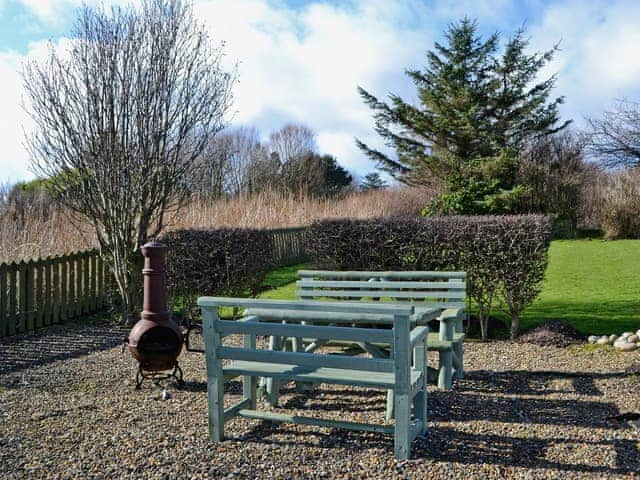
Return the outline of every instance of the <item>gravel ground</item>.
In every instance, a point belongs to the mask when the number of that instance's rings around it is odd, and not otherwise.
[[[207,441],[206,392],[204,358],[199,354],[183,353],[180,360],[188,385],[180,391],[166,384],[171,396],[167,401],[160,398],[161,388],[148,382],[139,392],[133,389],[135,361],[116,344],[124,332],[97,323],[87,327],[55,327],[38,336],[0,342],[0,478],[378,478],[640,478],[640,430],[624,422],[615,427],[605,419],[626,412],[640,412],[640,377],[628,368],[640,359],[640,353],[620,353],[607,349],[545,347],[508,342],[466,343],[467,376],[451,392],[429,391],[429,437],[415,441],[412,461],[395,462],[391,437],[295,425],[276,425],[238,418],[226,424],[227,441],[217,444]],[[314,392],[300,395],[288,387],[281,403],[293,412],[359,421],[383,421],[385,404],[384,392],[324,385]],[[239,400],[239,382],[228,382],[226,399],[231,403]]]

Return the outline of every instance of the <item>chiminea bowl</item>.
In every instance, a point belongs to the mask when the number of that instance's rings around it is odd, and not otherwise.
[[[173,369],[181,352],[183,344],[183,335],[177,324],[172,320],[167,320],[160,322],[141,318],[134,326],[130,332],[128,340],[129,350],[132,355],[139,363],[142,369],[149,372],[155,372]]]

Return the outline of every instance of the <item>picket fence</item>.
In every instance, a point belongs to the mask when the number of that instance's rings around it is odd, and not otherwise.
[[[97,250],[88,250],[71,254],[24,261],[0,264],[0,338],[34,331],[42,327],[75,319],[103,310],[107,304],[108,290],[113,289],[113,283],[106,267]],[[273,244],[271,266],[286,266],[305,261],[304,240],[307,231],[306,227],[269,230]]]

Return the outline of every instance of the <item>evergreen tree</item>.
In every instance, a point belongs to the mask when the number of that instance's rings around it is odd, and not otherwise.
[[[363,191],[377,190],[387,187],[387,183],[383,180],[378,172],[369,172],[363,179],[360,185],[360,189]]]
[[[395,152],[395,157],[390,157],[356,139],[358,146],[384,170],[404,183],[425,185],[445,179],[448,190],[428,208],[426,213],[470,213],[516,211],[525,187],[514,183],[519,151],[526,142],[537,136],[550,134],[564,128],[569,122],[558,125],[558,106],[563,100],[562,96],[549,102],[550,93],[555,83],[555,76],[534,84],[538,72],[551,60],[556,49],[541,53],[525,54],[528,43],[521,28],[507,43],[501,56],[499,52],[499,34],[492,34],[485,40],[479,35],[477,23],[466,18],[449,26],[445,33],[445,44],[436,43],[434,50],[427,53],[427,65],[424,70],[410,70],[406,72],[416,86],[419,105],[415,107],[392,93],[387,104],[360,87],[359,92],[364,101],[374,111],[375,129]]]

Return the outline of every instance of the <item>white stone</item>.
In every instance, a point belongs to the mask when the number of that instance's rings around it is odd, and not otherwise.
[[[625,344],[622,344],[617,347],[616,348],[621,351],[632,351],[637,349],[638,345],[634,343],[626,342],[623,343]]]
[[[624,338],[620,338],[613,343],[613,346],[616,348],[620,348],[625,346],[628,342]]]
[[[609,344],[609,337],[607,336],[602,336],[604,337],[601,337],[595,342],[600,345],[605,345]]]
[[[623,338],[626,338],[631,336],[632,334],[633,336],[633,332],[624,332],[622,335]]]
[[[619,336],[614,334],[613,334],[609,336],[609,344],[613,344],[617,339],[618,341]]]
[[[593,335],[592,335],[588,337],[588,343],[593,344],[595,344],[600,337]]]
[[[639,341],[640,340],[640,336],[634,334],[628,337],[627,336],[627,341],[633,343],[635,343]]]

